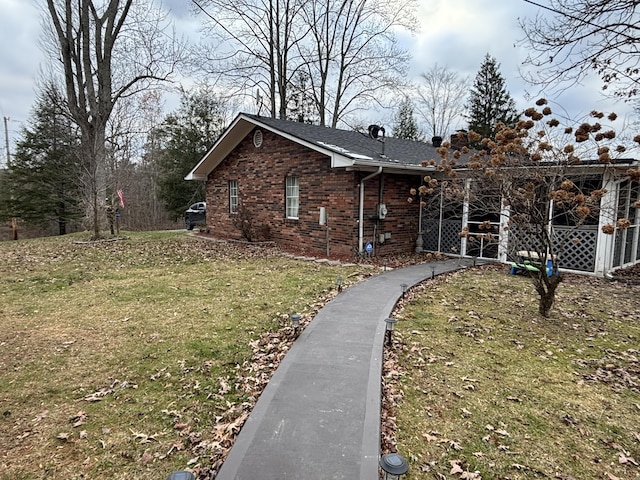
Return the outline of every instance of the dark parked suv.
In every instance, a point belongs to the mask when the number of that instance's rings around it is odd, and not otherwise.
[[[193,204],[186,210],[184,214],[185,226],[187,230],[192,230],[195,225],[201,225],[205,224],[206,210],[206,202],[198,202]]]

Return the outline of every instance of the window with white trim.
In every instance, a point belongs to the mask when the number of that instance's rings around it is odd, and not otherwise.
[[[229,180],[229,213],[234,214],[238,213],[239,195],[238,188],[238,184],[237,180]]]
[[[286,218],[291,219],[298,219],[299,205],[299,182],[298,177],[291,176],[286,178],[286,190],[285,194],[286,202]]]

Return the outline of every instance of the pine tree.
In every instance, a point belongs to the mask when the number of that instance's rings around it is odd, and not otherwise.
[[[156,132],[162,144],[160,157],[158,161],[158,173],[157,184],[160,197],[168,213],[175,219],[180,218],[191,203],[204,200],[204,182],[187,181],[183,179],[198,162],[223,131],[225,119],[225,106],[216,95],[210,86],[205,85],[192,92],[182,92],[181,104],[176,111],[168,116]]]
[[[423,139],[423,135],[418,126],[414,116],[414,108],[411,101],[407,96],[399,106],[395,116],[392,134],[393,137],[419,141]]]
[[[312,94],[310,92],[311,85],[309,81],[309,76],[306,72],[300,71],[296,76],[293,82],[291,82],[288,88],[290,96],[287,108],[287,119],[293,121],[311,124],[320,124],[319,116],[317,115]]]
[[[475,79],[469,97],[467,108],[469,112],[469,130],[476,132],[484,138],[494,139],[498,122],[509,126],[513,126],[518,119],[518,115],[514,101],[506,89],[505,80],[499,71],[499,65],[496,60],[487,53]]]
[[[54,85],[46,85],[40,94],[31,116],[28,126],[23,129],[21,137],[16,146],[16,152],[9,164],[0,184],[0,218],[17,217],[27,223],[62,235],[78,226],[79,221],[82,216],[80,179],[82,170],[78,153],[80,137],[77,127],[71,122],[60,91]]]

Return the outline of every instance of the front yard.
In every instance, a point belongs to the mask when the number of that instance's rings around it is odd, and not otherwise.
[[[57,478],[164,479],[170,472],[188,466],[205,475],[220,465],[264,386],[293,339],[288,316],[300,312],[305,322],[335,294],[337,275],[344,277],[346,286],[376,271],[363,266],[337,266],[292,260],[271,249],[212,242],[175,232],[131,233],[126,240],[101,243],[74,243],[78,236],[0,243],[0,480]],[[640,477],[640,286],[569,276],[561,286],[551,321],[538,317],[535,293],[526,278],[509,276],[506,267],[485,267],[436,278],[413,290],[398,306],[394,348],[386,352],[383,444],[410,459],[409,479],[628,479]]]
[[[395,349],[387,357],[385,379],[387,394],[386,424],[398,430],[388,429],[385,436],[387,450],[397,441],[397,450],[411,460],[409,479],[603,479],[607,480],[640,478],[640,287],[581,276],[568,276],[561,285],[551,320],[538,316],[535,292],[527,278],[506,275],[506,267],[490,267],[474,271],[458,272],[412,292],[412,298],[399,307]]]
[[[188,237],[181,232],[131,233],[126,240],[92,244],[74,242],[79,236],[0,243],[0,478],[4,480],[57,478],[164,479],[172,471],[188,466],[206,470],[219,464],[291,339],[288,315],[298,312],[307,320],[335,291],[336,276],[343,275],[346,284],[359,280],[358,272],[371,273],[371,269],[337,267],[287,259],[274,250],[237,246]]]

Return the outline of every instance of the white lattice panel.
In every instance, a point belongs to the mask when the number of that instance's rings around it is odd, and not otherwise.
[[[460,238],[459,234],[462,228],[461,221],[456,221],[446,220],[442,222],[442,238],[440,242],[440,249],[443,253],[460,254]],[[423,223],[423,249],[430,251],[438,251],[438,244],[439,225],[438,221],[428,220]]]
[[[588,228],[569,230],[554,226],[553,233],[554,247],[555,251],[560,253],[559,263],[559,267],[578,271],[593,272],[595,269],[595,256],[597,244],[597,228]]]
[[[442,228],[442,232],[441,251],[444,253],[460,254],[460,246],[461,242],[460,235],[462,225],[460,221],[443,221]]]

